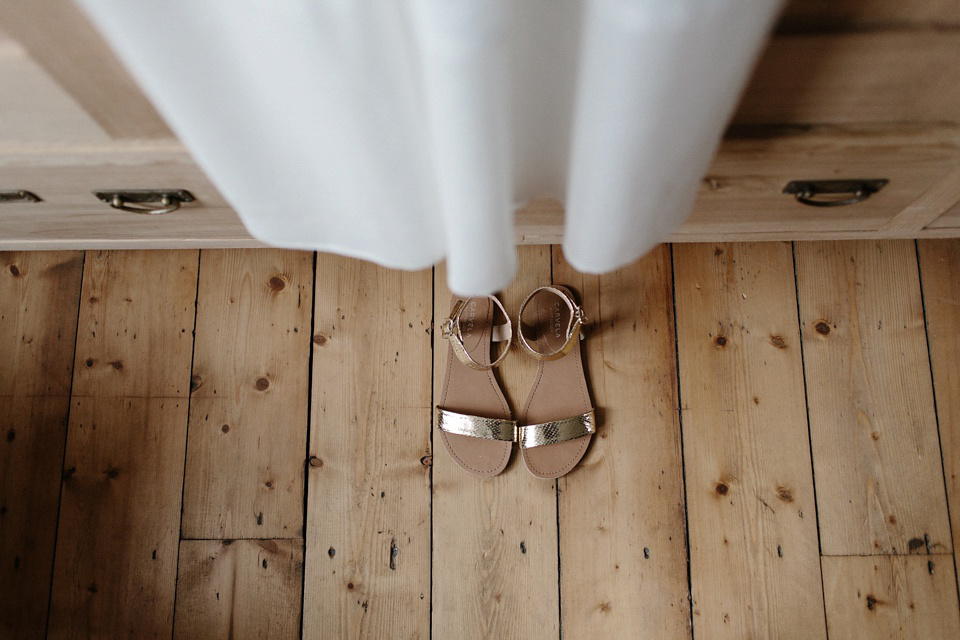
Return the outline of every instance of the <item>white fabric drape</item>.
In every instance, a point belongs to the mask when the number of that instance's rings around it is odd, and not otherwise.
[[[688,215],[702,178],[781,0],[136,0],[80,0],[173,129],[255,236],[274,245],[341,253],[407,269],[424,268],[446,257],[450,287],[461,294],[489,293],[506,285],[514,276],[513,211],[532,198],[550,196],[566,203],[564,255],[578,270],[602,272],[632,261],[671,233]]]

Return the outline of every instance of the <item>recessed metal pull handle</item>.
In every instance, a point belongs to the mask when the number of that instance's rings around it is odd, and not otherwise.
[[[40,202],[43,200],[38,196],[30,191],[22,190],[14,190],[12,191],[0,191],[0,203],[31,203]]]
[[[122,191],[93,191],[94,195],[100,200],[119,210],[141,214],[160,215],[178,210],[183,202],[193,202],[194,198],[191,193],[185,190],[126,190]]]
[[[888,183],[888,179],[864,179],[862,180],[843,180],[791,181],[783,188],[783,193],[793,194],[798,202],[811,206],[824,207],[831,207],[848,205],[862,202],[881,189]],[[821,199],[823,195],[830,196],[847,196]]]

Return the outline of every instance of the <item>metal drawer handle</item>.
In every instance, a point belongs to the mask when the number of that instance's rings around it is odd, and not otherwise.
[[[12,191],[0,191],[0,203],[29,203],[42,202],[41,198],[32,192],[25,190],[16,190]]]
[[[123,198],[119,195],[115,195],[110,203],[113,208],[129,212],[155,215],[169,213],[180,209],[180,202],[177,200],[172,200],[166,195],[161,197],[160,202],[160,206],[156,208],[148,206],[135,206],[126,204]]]
[[[783,193],[794,195],[797,201],[805,205],[821,207],[831,207],[848,205],[862,202],[881,189],[889,182],[885,179],[868,179],[864,180],[833,180],[811,181],[791,181],[783,188]],[[849,197],[841,198],[817,199],[818,196],[827,195],[842,195],[850,193]]]
[[[155,215],[170,213],[178,210],[183,202],[194,202],[194,197],[187,190],[128,190],[126,191],[97,191],[93,192],[98,199],[116,209],[133,213]]]

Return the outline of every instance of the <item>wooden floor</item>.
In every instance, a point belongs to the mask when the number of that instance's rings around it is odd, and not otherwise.
[[[960,240],[663,246],[635,265],[601,277],[578,275],[552,247],[521,247],[519,276],[502,298],[514,312],[528,291],[550,281],[571,285],[581,293],[592,326],[584,348],[601,428],[581,466],[558,482],[535,480],[515,457],[503,475],[483,482],[460,471],[433,437],[431,408],[447,348],[434,332],[450,301],[443,270],[402,273],[343,258],[277,250],[0,253],[0,637],[557,639],[606,638],[959,638],[960,630],[955,553],[960,533]],[[529,390],[536,365],[517,351],[500,370],[506,393],[515,409]]]

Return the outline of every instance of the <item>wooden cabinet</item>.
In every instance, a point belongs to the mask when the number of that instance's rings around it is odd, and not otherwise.
[[[960,236],[960,4],[952,0],[795,0],[787,6],[705,179],[691,218],[672,236],[674,241]],[[33,0],[28,3],[0,1],[0,191],[26,189],[42,197],[42,203],[0,203],[0,249],[256,246],[236,215],[175,138],[80,11],[68,0]],[[839,207],[810,207],[781,192],[789,180],[881,178],[890,182],[862,203]],[[197,198],[176,213],[148,216],[120,212],[96,200],[91,191],[110,188],[185,188]],[[562,236],[562,209],[558,203],[542,200],[518,212],[517,235],[520,243],[558,242]]]

